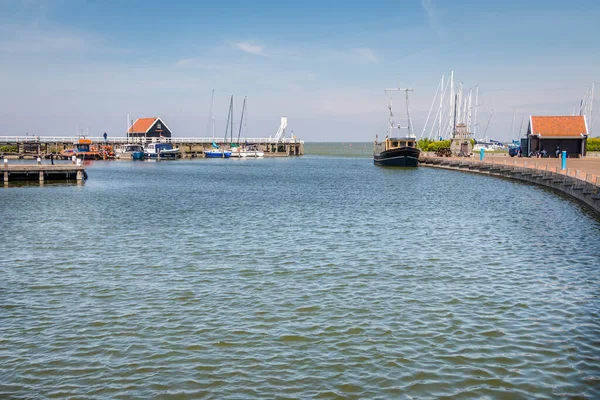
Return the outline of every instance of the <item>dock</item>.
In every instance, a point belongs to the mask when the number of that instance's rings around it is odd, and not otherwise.
[[[20,136],[0,136],[0,157],[27,158],[47,158],[52,154],[59,154],[67,149],[71,149],[80,137]],[[118,137],[105,139],[101,137],[85,137],[91,140],[91,146],[115,146],[129,144],[140,144],[144,146],[149,143],[167,143],[179,149],[183,157],[204,157],[204,152],[213,148],[213,143],[221,148],[228,149],[231,144],[231,140],[202,137],[196,138],[187,137],[173,138]],[[232,143],[242,145],[252,145],[263,151],[265,157],[280,157],[299,156],[304,154],[304,141],[294,138],[245,138],[235,139]]]
[[[583,203],[600,215],[600,160],[596,157],[584,159],[567,159],[567,169],[561,169],[561,159],[520,158],[496,157],[487,157],[482,160],[465,157],[446,157],[424,156],[420,160],[420,166],[462,171],[490,175],[532,183],[559,191]]]
[[[45,181],[74,181],[81,184],[87,176],[83,165],[71,164],[48,165],[40,164],[14,164],[10,165],[5,161],[0,167],[0,177],[4,186],[8,186],[10,182],[15,182],[36,181],[43,185]]]

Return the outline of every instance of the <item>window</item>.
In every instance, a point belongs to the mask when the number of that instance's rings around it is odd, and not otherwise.
[[[160,121],[158,124],[157,122],[156,128],[157,130],[161,130],[162,128]]]
[[[405,141],[401,141],[400,144],[401,147],[405,147],[406,146],[406,142]]]

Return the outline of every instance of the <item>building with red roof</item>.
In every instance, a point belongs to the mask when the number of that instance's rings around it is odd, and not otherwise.
[[[157,117],[153,117],[151,118],[139,118],[131,125],[127,131],[127,136],[134,138],[140,138],[144,137],[149,138],[171,138],[171,131],[161,119]]]
[[[556,157],[556,150],[562,151],[566,151],[568,157],[582,157],[586,155],[586,147],[588,134],[587,123],[585,116],[530,116],[530,120],[527,135],[530,151],[542,153],[545,152],[552,157]]]

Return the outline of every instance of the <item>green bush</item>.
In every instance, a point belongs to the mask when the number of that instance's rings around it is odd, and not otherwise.
[[[443,141],[437,141],[429,143],[428,148],[427,146],[427,151],[432,152],[438,151],[439,150],[443,148],[450,148],[451,141],[449,140],[445,140]]]
[[[429,144],[434,142],[430,139],[426,138],[421,138],[423,139],[418,140],[417,144],[417,148],[418,148],[423,151],[427,151]]]
[[[18,147],[15,145],[3,145],[5,146],[0,146],[0,152],[5,153],[14,153],[18,152]]]
[[[600,151],[600,138],[588,138],[587,141],[586,151]]]

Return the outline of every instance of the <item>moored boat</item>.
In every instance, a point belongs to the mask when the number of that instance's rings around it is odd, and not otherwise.
[[[217,149],[208,150],[204,152],[206,158],[230,158],[232,154],[232,152],[228,150],[224,150],[219,148],[215,148]]]
[[[385,141],[380,143],[375,143],[374,162],[376,165],[387,166],[410,167],[417,167],[420,154],[420,150],[416,148],[416,138],[407,136],[406,137],[394,138],[386,137]]]
[[[145,156],[143,147],[139,144],[126,144],[116,149],[115,156],[118,159],[124,159],[143,160]]]
[[[402,127],[394,121],[394,115],[392,111],[392,101],[390,97],[388,134],[383,142],[378,142],[377,134],[374,144],[374,155],[373,159],[375,164],[383,166],[412,167],[418,166],[420,151],[417,147],[416,138],[412,131],[412,124],[409,107],[408,94],[413,89],[386,89],[386,92],[391,91],[405,91],[406,95],[407,127]],[[406,134],[400,134],[400,130],[406,128],[409,132]]]
[[[165,143],[149,143],[145,149],[144,154],[146,158],[154,159],[158,158],[163,159],[167,158],[172,159],[176,158],[179,154],[179,148],[173,148],[171,144]]]

